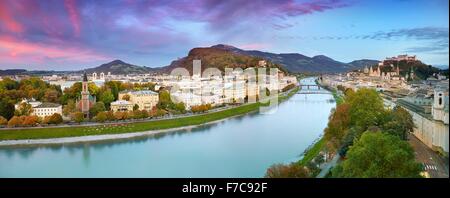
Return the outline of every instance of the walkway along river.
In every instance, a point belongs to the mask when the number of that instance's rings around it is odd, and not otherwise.
[[[220,122],[191,129],[183,130],[128,139],[114,140],[95,142],[37,146],[15,147],[6,147],[0,148],[0,177],[263,177],[267,168],[274,163],[282,163],[296,160],[303,151],[321,135],[327,123],[330,111],[335,105],[331,94],[295,94],[292,98],[280,104],[276,112],[272,114],[263,114],[255,113],[225,120]],[[306,84],[314,84],[313,77],[301,81]]]

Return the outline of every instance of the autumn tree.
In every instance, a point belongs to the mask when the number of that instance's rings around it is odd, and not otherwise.
[[[130,95],[126,94],[122,96],[122,100],[124,100],[129,101],[130,99]]]
[[[8,122],[7,126],[11,128],[15,127],[23,125],[22,124],[22,119],[18,116],[13,116]]]
[[[105,111],[101,111],[103,112],[100,112],[96,115],[94,119],[95,121],[103,123],[104,122],[108,119],[107,114]]]
[[[84,119],[84,113],[80,112],[76,112],[71,114],[73,115],[71,116],[73,121],[77,122],[75,123],[80,123],[84,121],[85,117]]]
[[[337,106],[335,110],[331,115],[327,126],[324,131],[324,136],[325,140],[328,144],[327,145],[330,151],[337,151],[340,146],[342,143],[343,139],[347,132],[350,124],[350,118],[349,111],[350,107],[348,104],[344,103]]]
[[[44,94],[44,98],[43,98],[45,102],[59,103],[60,92],[56,91],[58,90],[51,89],[47,89]]]
[[[294,163],[292,163],[287,165],[281,164],[275,164],[268,168],[265,175],[266,178],[305,178],[309,177],[309,173],[307,169],[304,167]]]
[[[61,115],[57,113],[55,113],[50,116],[49,124],[59,124],[63,122],[63,119]]]
[[[31,105],[31,104],[25,102],[21,102],[23,103],[20,103],[17,109],[15,110],[14,115],[19,116],[26,116],[30,115],[33,111],[33,109]]]
[[[35,126],[38,122],[39,119],[38,116],[25,116],[23,120],[23,123],[21,123],[25,126]]]
[[[0,126],[4,126],[8,124],[8,120],[2,116],[0,116]]]

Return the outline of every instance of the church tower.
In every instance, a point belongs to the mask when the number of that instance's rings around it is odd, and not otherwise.
[[[83,78],[82,86],[81,97],[81,112],[83,112],[87,118],[88,116],[89,118],[90,100],[89,101],[90,94],[88,88],[88,79],[86,73],[84,73]]]

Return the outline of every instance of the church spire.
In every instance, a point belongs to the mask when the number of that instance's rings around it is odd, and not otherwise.
[[[83,82],[87,82],[88,80],[86,72],[84,72],[83,77]]]

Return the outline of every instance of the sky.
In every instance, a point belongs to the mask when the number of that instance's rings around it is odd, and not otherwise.
[[[172,61],[185,56],[193,47],[206,47],[218,44],[228,44],[244,49],[251,49],[277,53],[300,53],[308,56],[325,55],[339,61],[346,62],[359,59],[374,59],[379,60],[400,54],[415,55],[425,63],[435,65],[449,65],[449,0],[251,0],[160,0],[94,0],[0,0],[0,69],[57,70],[76,70],[93,67],[117,59],[133,64],[154,67],[166,66]]]

